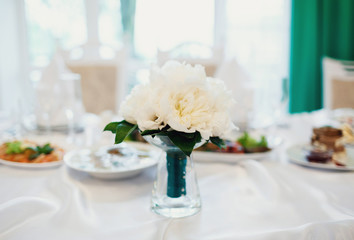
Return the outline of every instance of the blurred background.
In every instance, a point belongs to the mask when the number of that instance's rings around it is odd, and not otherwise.
[[[354,58],[353,40],[354,33],[353,0],[334,1],[322,0],[299,1],[283,0],[179,0],[13,0],[0,0],[0,31],[0,110],[4,112],[18,111],[29,116],[39,110],[48,113],[49,109],[59,112],[61,106],[53,107],[56,103],[68,100],[63,114],[72,121],[78,111],[99,114],[107,110],[116,113],[122,100],[136,84],[147,81],[151,64],[161,65],[169,59],[204,65],[208,76],[221,78],[233,92],[237,101],[235,119],[240,127],[266,127],[280,121],[288,113],[311,111],[325,107],[325,92],[333,92],[325,90],[322,63],[324,56],[339,69],[344,69],[343,62],[351,71]],[[56,114],[39,115],[35,120],[52,121]],[[336,107],[349,107],[354,101],[346,98]],[[64,86],[57,84],[64,78],[72,81]],[[354,72],[346,71],[347,77]]]

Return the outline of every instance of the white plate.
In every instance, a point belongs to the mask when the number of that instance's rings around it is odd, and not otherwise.
[[[354,171],[354,162],[350,161],[347,166],[338,166],[333,163],[334,162],[326,163],[318,163],[310,162],[306,159],[302,148],[308,144],[298,144],[300,145],[295,145],[287,149],[287,155],[291,161],[292,162],[303,166],[315,168],[320,169],[334,170],[343,171]]]
[[[147,144],[135,144],[130,143],[128,144],[118,145],[127,150],[128,154],[122,157],[117,157],[118,161],[113,161],[109,160],[101,161],[96,157],[113,147],[103,147],[95,151],[89,149],[75,150],[68,153],[64,156],[64,161],[67,166],[78,171],[86,172],[94,177],[102,179],[121,179],[136,176],[144,170],[157,164],[158,156],[160,152],[155,150],[153,147]],[[138,155],[140,154],[146,155],[147,156]]]
[[[63,163],[63,159],[61,159],[58,161],[49,162],[39,163],[29,163],[15,162],[3,159],[0,158],[0,163],[6,165],[14,167],[27,168],[32,168],[36,169],[43,168],[49,168],[61,166]],[[10,140],[23,141],[28,141],[33,142],[37,144],[47,144],[45,143],[51,142],[51,147],[52,146],[54,146],[57,148],[63,149],[62,146],[56,145],[58,144],[53,144],[52,142],[47,140],[46,138],[45,141],[37,141],[40,139],[30,139],[32,140],[17,138],[16,139],[12,139]],[[4,141],[3,143],[0,144],[4,144]]]
[[[225,163],[236,163],[240,161],[248,159],[259,160],[267,157],[273,152],[271,149],[270,151],[261,153],[230,153],[216,152],[198,151],[194,151],[193,154],[193,159],[197,162],[209,162],[218,163],[216,162]]]
[[[266,158],[270,156],[278,146],[282,144],[282,140],[280,137],[272,136],[268,136],[267,140],[271,149],[270,151],[259,153],[227,153],[219,152],[197,151],[193,151],[193,159],[197,162],[211,162],[218,163],[216,162],[227,163],[236,163],[243,160],[249,159],[258,160]]]
[[[47,168],[56,167],[62,165],[63,161],[63,160],[51,162],[39,163],[25,163],[9,161],[8,160],[0,159],[0,163],[4,164],[5,165],[16,167],[27,168]]]

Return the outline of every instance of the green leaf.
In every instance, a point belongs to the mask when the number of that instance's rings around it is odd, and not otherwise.
[[[18,141],[13,141],[15,142],[10,142],[6,143],[7,148],[6,150],[6,154],[16,154],[21,153],[25,150],[22,149],[22,142]]]
[[[37,146],[37,148],[39,153],[48,154],[49,154],[55,149],[51,147],[49,143],[45,144],[43,147]]]
[[[154,137],[155,135],[162,136],[168,136],[168,131],[162,131],[158,133],[157,133],[151,136]]]
[[[106,125],[103,131],[111,131],[112,133],[116,133],[116,131],[118,124],[123,122],[124,121],[125,123],[124,119],[123,121],[119,122],[112,122]]]
[[[136,129],[137,129],[137,125],[132,124],[124,120],[123,120],[119,122],[112,122],[106,125],[103,131],[109,131],[116,135],[115,138],[115,144],[121,143],[126,137]]]
[[[209,140],[215,145],[222,149],[225,149],[226,147],[226,145],[224,141],[218,137],[210,137],[210,138]]]
[[[162,131],[158,129],[154,129],[156,130],[146,130],[142,132],[141,133],[142,136],[150,135],[154,135]]]
[[[142,136],[151,135],[152,135],[153,138],[156,135],[163,136],[167,136],[167,133],[170,128],[169,124],[168,126],[167,124],[166,126],[161,129],[162,130],[156,129],[150,130],[146,130],[142,132],[141,133]]]
[[[124,120],[120,122],[119,122],[117,126],[116,127],[115,134],[116,132],[115,140],[115,144],[119,144],[119,143],[123,142],[126,137],[137,128],[137,125],[134,125]]]
[[[181,134],[186,138],[191,139],[195,138],[195,133],[187,133],[177,132],[177,134]]]
[[[199,132],[191,133],[184,133],[176,131],[170,131],[166,133],[168,134],[167,135],[172,142],[185,154],[188,156],[190,156],[196,144],[197,143],[201,141],[201,136]]]

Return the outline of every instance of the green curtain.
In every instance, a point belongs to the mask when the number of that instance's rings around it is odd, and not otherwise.
[[[291,34],[290,71],[290,113],[315,110],[322,108],[322,74],[321,61],[323,56],[328,56],[334,58],[350,60],[354,60],[354,0],[292,0]]]
[[[131,44],[132,51],[134,52],[134,36],[135,18],[136,4],[136,0],[120,0],[121,10],[121,17],[124,37],[129,39],[124,39],[127,41]]]

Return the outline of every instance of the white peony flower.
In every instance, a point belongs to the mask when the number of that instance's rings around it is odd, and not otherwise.
[[[148,84],[136,86],[121,106],[120,111],[121,116],[127,121],[133,124],[138,124],[139,130],[143,130],[161,129],[167,125],[177,131],[191,133],[198,131],[205,140],[211,137],[221,137],[231,131],[234,127],[231,121],[229,113],[231,107],[234,102],[231,96],[231,92],[227,91],[223,81],[216,79],[206,77],[204,67],[197,65],[193,67],[189,64],[184,64],[174,61],[168,61],[162,68],[154,67],[151,70],[150,80]]]
[[[137,116],[139,112],[140,111],[136,108],[143,103],[142,99],[150,97],[148,93],[145,89],[146,86],[142,85],[137,85],[132,89],[131,93],[127,97],[121,104],[119,114],[127,121],[133,124],[137,124]]]

